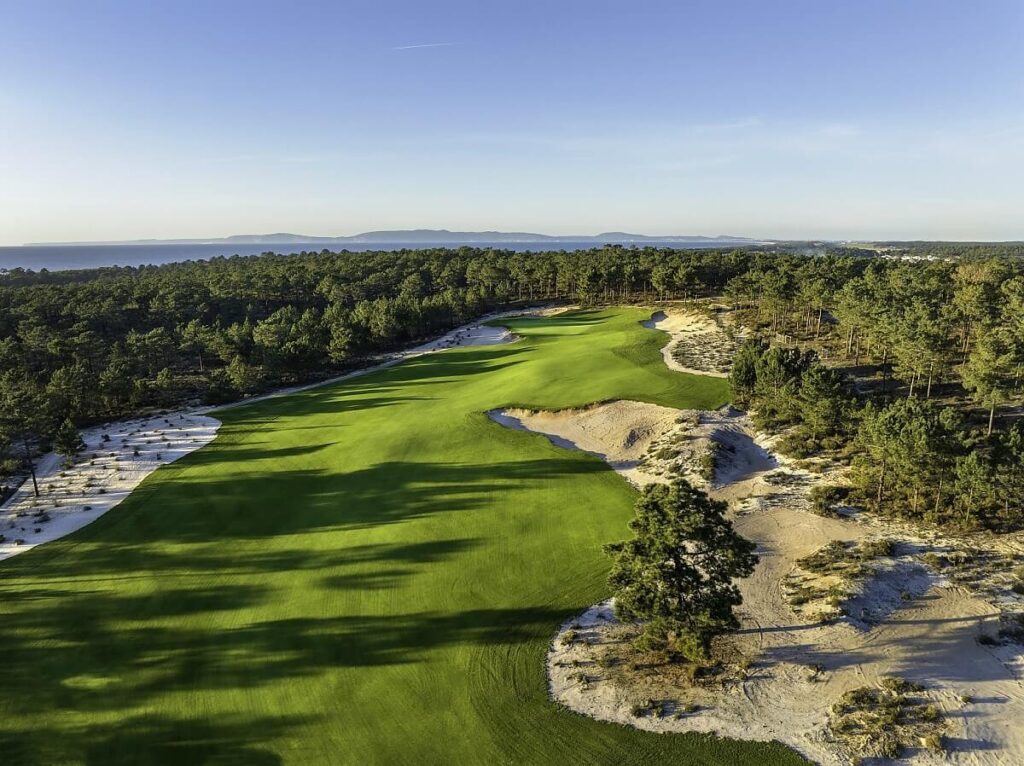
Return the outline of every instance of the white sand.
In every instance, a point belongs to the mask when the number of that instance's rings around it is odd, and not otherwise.
[[[640,466],[640,460],[654,443],[677,429],[680,410],[634,401],[616,401],[577,410],[565,410],[556,412],[515,409],[493,410],[486,413],[494,420],[507,427],[544,434],[554,445],[584,451],[606,460],[614,469],[635,485],[641,486],[659,479]]]
[[[460,327],[433,341],[385,357],[376,365],[314,384],[292,387],[218,407],[206,407],[120,422],[88,429],[82,433],[87,447],[71,466],[65,468],[63,458],[51,452],[37,461],[36,472],[41,497],[35,498],[30,478],[0,507],[0,533],[5,539],[0,545],[0,560],[22,553],[44,543],[61,538],[89,524],[125,499],[150,473],[213,441],[221,423],[206,413],[215,409],[240,406],[370,373],[417,356],[462,346],[481,346],[513,342],[517,338],[505,328],[484,326],[481,322],[511,316],[544,316],[568,309],[555,306],[491,314],[479,321]]]
[[[918,748],[907,752],[905,763],[1024,764],[1024,662],[1019,645],[983,646],[976,640],[981,633],[996,634],[999,610],[978,596],[927,571],[919,553],[944,539],[932,535],[928,541],[908,527],[862,513],[851,519],[821,517],[810,512],[809,491],[817,483],[835,478],[803,471],[771,450],[772,440],[756,434],[745,415],[727,410],[697,414],[636,402],[614,402],[583,409],[554,412],[495,411],[489,415],[506,426],[537,431],[559,446],[583,450],[603,458],[618,472],[637,486],[669,479],[662,462],[643,454],[665,444],[699,444],[710,439],[726,445],[708,494],[727,502],[738,532],[757,543],[760,560],[753,576],[742,581],[741,631],[735,638],[736,647],[755,660],[749,678],[724,689],[660,688],[648,678],[626,688],[606,678],[595,658],[600,645],[615,640],[616,626],[608,601],[566,621],[552,642],[547,661],[551,698],[584,715],[655,731],[701,731],[741,739],[782,742],[823,765],[848,763],[849,757],[826,733],[827,710],[845,692],[894,674],[921,683],[945,713],[949,727],[946,755],[939,756]],[[824,625],[797,614],[786,600],[783,585],[798,560],[834,540],[855,541],[882,535],[900,541],[900,555],[873,563],[873,576],[856,588],[848,619]],[[633,716],[634,703],[658,697],[700,703],[702,710],[677,717]],[[989,545],[1014,552],[1024,551],[1024,538],[1019,535]],[[567,646],[562,640],[569,629],[578,639]],[[813,666],[823,670],[813,679]]]
[[[30,478],[0,508],[0,532],[6,539],[0,546],[0,561],[76,531],[93,521],[124,500],[139,483],[160,466],[172,462],[212,441],[220,425],[216,419],[192,412],[182,412],[167,415],[127,421],[89,429],[82,433],[87,448],[70,467],[65,468],[61,457],[51,452],[38,461],[36,471],[41,496],[36,499]]]
[[[653,313],[650,319],[642,323],[646,328],[663,331],[669,335],[669,340],[662,349],[663,358],[669,368],[679,372],[725,378],[729,374],[721,369],[728,362],[731,345],[723,329],[712,319],[704,314],[675,307],[666,307]],[[681,345],[686,349],[690,364],[686,365],[676,359],[675,354]]]

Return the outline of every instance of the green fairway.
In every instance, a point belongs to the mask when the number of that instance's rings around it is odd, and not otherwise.
[[[561,621],[606,596],[607,562],[600,545],[626,536],[635,492],[598,459],[553,447],[541,436],[504,429],[486,418],[485,410],[506,405],[557,408],[623,397],[679,407],[718,407],[729,398],[725,380],[669,372],[659,355],[666,336],[639,326],[649,313],[627,308],[508,322],[524,339],[509,345],[451,350],[327,387],[220,412],[224,426],[215,442],[153,475],[124,503],[84,530],[0,564],[0,763],[15,764],[563,764],[576,763],[783,764],[804,762],[780,746],[736,742],[695,735],[655,735],[578,716],[548,701],[544,665],[546,647]]]

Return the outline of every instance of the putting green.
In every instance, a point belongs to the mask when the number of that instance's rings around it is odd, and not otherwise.
[[[151,476],[124,503],[83,531],[0,564],[0,761],[6,764],[243,764],[620,763],[753,764],[802,762],[780,746],[732,742],[698,735],[655,735],[586,719],[548,702],[543,664],[547,644],[561,621],[605,596],[607,567],[600,545],[624,537],[635,492],[598,460],[552,447],[543,437],[500,428],[482,413],[503,404],[555,408],[625,397],[681,407],[716,407],[728,398],[724,381],[669,372],[658,353],[665,336],[642,328],[640,310],[613,310],[510,323],[524,339],[511,345],[448,350],[346,382],[219,413],[224,425],[215,442]]]

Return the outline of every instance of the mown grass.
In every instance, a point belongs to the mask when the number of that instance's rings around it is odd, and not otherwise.
[[[658,736],[577,716],[548,702],[543,665],[546,648],[560,621],[606,595],[603,543],[626,536],[634,492],[597,459],[556,449],[540,436],[503,429],[482,413],[495,406],[561,407],[626,396],[673,406],[711,407],[727,400],[724,382],[666,371],[657,352],[665,337],[641,328],[638,310],[617,310],[511,323],[524,340],[512,345],[447,351],[351,381],[220,413],[225,425],[213,444],[154,474],[122,505],[79,533],[0,564],[0,761],[6,764],[243,764],[620,763],[751,764],[800,762],[780,746],[740,743],[694,735]]]

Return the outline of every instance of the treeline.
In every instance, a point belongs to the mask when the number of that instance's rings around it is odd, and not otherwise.
[[[519,253],[471,249],[362,253],[312,253],[225,258],[155,267],[53,273],[14,272],[0,279],[0,372],[4,389],[36,387],[58,422],[68,416],[80,424],[119,416],[146,406],[167,406],[187,398],[221,401],[272,386],[346,368],[369,356],[438,334],[493,309],[514,303],[565,299],[584,303],[623,302],[660,297],[694,297],[721,291],[728,280],[769,256],[765,254],[623,249],[618,247],[571,253]]]
[[[521,253],[470,248],[360,253],[328,252],[224,258],[151,267],[38,273],[16,270],[0,276],[0,457],[7,456],[6,468],[40,445],[46,446],[68,418],[78,427],[144,410],[196,401],[220,403],[272,387],[329,375],[364,363],[366,358],[436,335],[494,309],[517,303],[562,300],[591,304],[719,294],[728,280],[773,256],[764,252],[684,251],[611,247],[578,252]]]
[[[329,252],[223,258],[162,266],[51,273],[13,272],[0,276],[0,454],[12,456],[48,443],[65,419],[81,426],[145,410],[196,401],[220,403],[274,386],[322,377],[365,363],[366,358],[433,336],[497,308],[530,302],[573,301],[584,305],[725,296],[771,344],[737,363],[737,374],[746,367],[764,424],[795,428],[811,451],[849,442],[862,407],[848,382],[835,377],[833,366],[875,365],[882,381],[856,380],[881,408],[897,397],[937,399],[970,426],[975,423],[970,403],[955,398],[961,384],[987,412],[993,433],[975,452],[988,459],[1000,430],[1000,408],[1019,393],[1024,342],[1024,266],[1008,258],[923,261],[875,258],[829,250],[819,256],[769,250],[679,250],[614,246],[583,251],[523,253],[475,248],[413,250],[369,253]],[[801,352],[774,351],[777,346],[813,347],[827,367]],[[896,475],[888,472],[882,482],[884,503]]]
[[[878,259],[850,271],[822,272],[818,263],[796,264],[782,259],[766,269],[750,271],[731,280],[725,293],[746,309],[744,317],[756,334],[738,350],[731,377],[737,402],[751,407],[761,428],[786,432],[779,447],[799,457],[829,451],[852,462],[851,480],[858,502],[874,509],[933,522],[1004,529],[1024,527],[1024,426],[1018,423],[1024,355],[1024,273],[1019,265],[1006,260],[920,261]]]
[[[912,257],[929,258],[986,259],[996,258],[1009,259],[1024,259],[1024,242],[958,242],[894,241],[873,243],[884,252],[894,252]]]
[[[771,346],[758,339],[749,339],[739,349],[731,375],[736,404],[752,407],[755,423],[765,430],[784,433],[777,446],[785,454],[800,458],[829,453],[851,463],[850,479],[855,502],[873,510],[936,524],[1008,530],[1024,528],[1024,423],[1016,422],[1003,431],[983,436],[981,429],[969,429],[955,407],[918,396],[878,401],[857,395],[849,376],[820,362],[815,352],[784,346]]]
[[[736,303],[755,307],[755,322],[766,332],[791,342],[819,342],[824,353],[850,361],[854,366],[871,359],[881,367],[883,389],[898,382],[908,387],[908,395],[932,396],[934,385],[954,378],[986,409],[993,423],[998,406],[1019,393],[1024,365],[1024,266],[1000,260],[919,262],[885,260],[853,261],[835,260],[835,270],[817,258],[799,266],[784,258],[767,269],[752,270],[729,281],[725,293]],[[832,337],[822,340],[823,330]]]
[[[765,341],[756,337],[747,340],[738,348],[730,375],[734,402],[743,408],[752,407],[755,425],[769,432],[787,431],[779,446],[784,453],[798,457],[806,457],[825,451],[840,449],[846,444],[855,421],[856,399],[853,389],[845,375],[820,363],[814,351],[778,345],[772,347]]]

